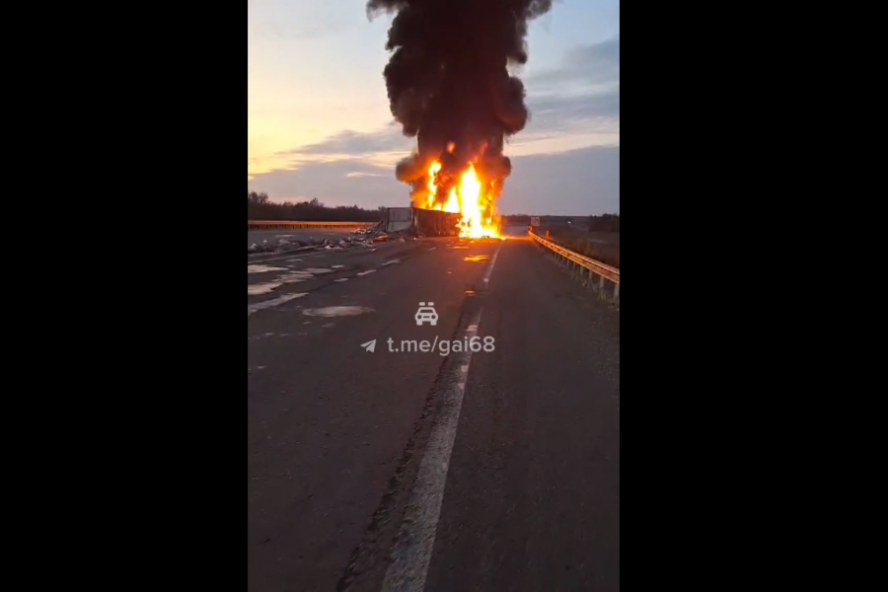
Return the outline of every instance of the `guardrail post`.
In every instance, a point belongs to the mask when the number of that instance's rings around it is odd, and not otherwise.
[[[592,289],[601,300],[608,300],[609,295],[605,285],[606,281],[615,284],[611,294],[614,306],[619,307],[619,270],[595,260],[558,245],[554,245],[549,241],[543,239],[537,235],[531,234],[539,246],[544,247],[559,265],[567,269],[573,278],[579,280],[584,287]],[[598,282],[594,281],[598,275]],[[588,274],[584,273],[588,269]]]

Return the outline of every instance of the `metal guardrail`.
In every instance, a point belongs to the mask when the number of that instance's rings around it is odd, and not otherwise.
[[[609,282],[614,286],[611,295],[615,302],[619,302],[620,270],[596,260],[575,252],[537,235],[530,230],[529,234],[532,239],[553,253],[565,263],[572,267],[574,272],[578,275],[585,285],[591,285],[598,293],[600,297],[607,298],[605,282]],[[597,282],[593,281],[593,276],[598,278]]]
[[[258,221],[248,220],[248,229],[292,228],[332,228],[336,227],[345,228],[360,228],[372,226],[379,222],[339,222],[289,221]]]

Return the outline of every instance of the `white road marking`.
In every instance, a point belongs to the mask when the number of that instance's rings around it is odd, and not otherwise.
[[[248,264],[248,274],[253,273],[265,273],[273,271],[287,271],[286,268],[270,266],[262,264]]]
[[[307,309],[303,310],[303,314],[307,316],[324,317],[330,317],[353,316],[375,312],[373,308],[358,306],[332,306],[312,309]]]
[[[369,270],[355,274],[358,276],[364,276],[375,272],[377,270],[375,269],[371,269]]]
[[[433,550],[450,457],[458,425],[459,417],[472,355],[472,351],[451,353],[458,363],[458,371],[454,381],[446,385],[443,409],[432,430],[418,472],[415,485],[402,522],[392,555],[392,561],[387,571],[380,592],[422,592]],[[469,339],[476,336],[481,317],[481,309],[470,320],[463,337]],[[485,284],[489,279],[497,257],[495,253],[485,274]]]
[[[303,271],[296,271],[277,277],[275,281],[256,284],[248,284],[248,295],[260,295],[268,293],[284,284],[290,283],[294,283],[312,279],[314,276],[310,273]]]
[[[248,295],[260,295],[265,294],[270,292],[276,288],[281,286],[283,284],[279,282],[267,282],[269,283],[264,283],[249,285],[248,283]]]
[[[484,276],[483,281],[485,285],[487,285],[496,261],[499,252],[502,245],[502,242],[500,244],[495,252],[490,264]]]
[[[399,263],[399,259],[393,259],[382,264],[381,267]]]
[[[259,310],[261,310],[277,306],[285,303],[291,300],[305,296],[308,293],[294,293],[292,294],[285,294],[276,298],[253,304],[248,304],[248,317]]]
[[[340,279],[335,279],[334,282],[344,282],[349,280],[349,278],[338,278]]]
[[[314,276],[310,273],[302,271],[295,271],[283,275],[277,278],[277,280],[285,283],[289,283],[308,280],[313,279]]]

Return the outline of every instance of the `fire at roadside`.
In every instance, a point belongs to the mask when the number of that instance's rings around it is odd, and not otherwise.
[[[469,238],[500,237],[496,213],[496,202],[512,169],[512,162],[503,152],[505,139],[523,130],[529,118],[523,83],[510,68],[525,64],[528,58],[526,41],[529,21],[548,12],[552,6],[551,0],[367,0],[368,15],[393,14],[385,48],[390,52],[390,58],[383,72],[392,115],[401,126],[404,136],[416,138],[415,150],[396,165],[395,175],[398,180],[411,186],[410,196],[413,208],[457,214],[456,228],[459,236]]]
[[[459,237],[478,238],[487,237],[496,238],[500,236],[499,218],[496,214],[495,204],[502,185],[502,179],[488,177],[483,173],[484,169],[476,166],[477,158],[465,165],[453,160],[449,167],[444,165],[448,160],[445,155],[442,160],[434,159],[429,165],[425,175],[413,181],[414,187],[410,197],[416,209],[438,211],[459,215],[454,224]],[[446,152],[448,156],[454,152],[455,144],[451,142]]]
[[[424,238],[439,237],[486,238],[502,238],[498,232],[500,221],[498,217],[492,220],[498,230],[491,232],[482,232],[475,236],[467,236],[462,230],[462,214],[433,209],[409,207],[390,207],[385,210],[383,220],[370,227],[356,230],[342,238],[306,239],[284,239],[252,243],[248,248],[248,254],[279,254],[321,250],[330,250],[337,251],[358,248],[373,249],[379,242],[394,241],[404,241]]]

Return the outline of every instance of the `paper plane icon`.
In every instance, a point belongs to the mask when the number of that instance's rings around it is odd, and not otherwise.
[[[366,351],[373,353],[375,350],[375,345],[376,341],[375,339],[362,344],[360,345],[365,348]]]

